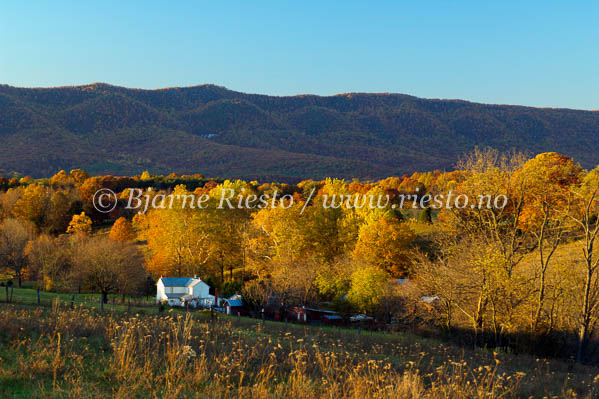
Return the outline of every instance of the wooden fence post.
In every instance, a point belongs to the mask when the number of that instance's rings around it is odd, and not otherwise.
[[[74,307],[75,294],[73,294],[71,300],[71,304],[70,306],[72,310]]]

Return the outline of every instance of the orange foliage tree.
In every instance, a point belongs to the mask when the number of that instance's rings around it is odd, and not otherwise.
[[[121,217],[116,220],[111,229],[109,234],[109,238],[118,241],[131,241],[135,239],[136,235],[132,225],[130,221],[124,217]]]

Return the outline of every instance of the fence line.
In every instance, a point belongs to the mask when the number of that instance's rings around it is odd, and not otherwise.
[[[62,293],[56,293],[38,290],[5,286],[4,295],[0,295],[0,302],[29,305],[52,306],[56,300],[72,307],[82,305],[86,307],[101,308],[101,295],[90,294]],[[130,310],[134,308],[144,310],[148,310],[155,309],[157,305],[153,299],[148,299],[137,297],[126,296],[124,302],[121,295],[113,294],[104,305],[104,308],[108,310]]]

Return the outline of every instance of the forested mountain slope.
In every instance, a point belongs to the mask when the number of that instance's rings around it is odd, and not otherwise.
[[[211,85],[153,90],[128,89],[99,83],[85,86],[50,88],[20,88],[0,85],[0,174],[16,171],[36,177],[52,175],[61,169],[82,168],[97,174],[135,174],[146,169],[156,173],[201,173],[211,176],[274,178],[280,180],[300,178],[342,177],[375,178],[426,170],[451,168],[459,156],[476,146],[492,146],[503,151],[515,148],[533,153],[554,151],[574,157],[587,168],[599,163],[599,112],[471,103],[466,101],[422,99],[400,94],[371,94],[351,93],[325,97],[308,95],[286,97],[246,94]]]

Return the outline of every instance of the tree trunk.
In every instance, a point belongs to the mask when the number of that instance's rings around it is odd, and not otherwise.
[[[545,272],[543,271],[541,276],[541,280],[539,292],[537,299],[537,307],[534,316],[531,330],[531,334],[536,337],[537,333],[537,330],[540,319],[540,317],[544,303],[545,293]]]
[[[104,309],[104,304],[107,303],[107,294],[106,292],[102,292],[101,295],[101,311],[105,310]]]
[[[479,331],[481,331],[484,324],[483,313],[487,300],[481,296],[478,301],[477,308],[473,321],[474,327],[474,347],[478,347],[479,335]]]
[[[577,355],[576,358],[578,363],[582,362],[583,353],[586,346],[587,339],[590,322],[590,294],[592,279],[593,269],[590,263],[587,268],[587,273],[585,281],[585,292],[583,300],[582,316],[581,325],[579,330],[578,339]]]
[[[224,255],[221,250],[220,257],[220,266],[221,282],[224,282],[225,267],[224,262]]]

